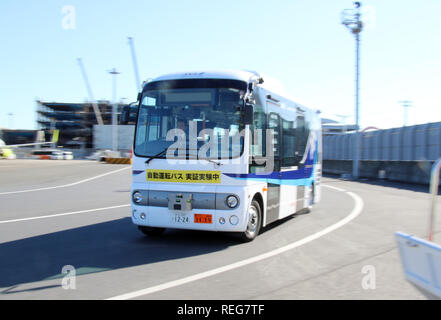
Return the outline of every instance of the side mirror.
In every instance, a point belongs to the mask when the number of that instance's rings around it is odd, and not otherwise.
[[[252,125],[254,121],[254,109],[252,104],[250,104],[246,103],[244,107],[243,113],[244,115],[244,124],[247,125]]]
[[[140,101],[142,97],[142,92],[139,92],[137,96],[137,101]]]

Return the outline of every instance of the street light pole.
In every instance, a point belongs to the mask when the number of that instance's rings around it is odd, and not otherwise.
[[[345,134],[346,134],[347,130],[346,118],[351,117],[348,115],[344,115],[334,114],[341,119],[341,123],[343,124],[342,133]]]
[[[342,12],[342,24],[346,26],[351,32],[355,36],[356,48],[356,58],[355,56],[356,63],[355,70],[356,68],[355,77],[355,115],[356,129],[354,145],[353,164],[353,168],[352,173],[353,179],[358,179],[359,175],[360,146],[360,129],[359,120],[360,116],[359,109],[360,102],[359,95],[359,83],[360,73],[359,69],[360,53],[360,34],[362,30],[363,26],[361,19],[361,15],[360,11],[361,3],[357,1],[358,2],[354,2],[354,9],[347,9]]]
[[[117,152],[118,148],[118,137],[117,116],[117,87],[116,76],[121,72],[117,72],[115,68],[108,72],[112,75],[112,85],[113,89],[112,98],[112,150]]]
[[[359,178],[359,172],[360,146],[360,139],[361,141],[360,132],[360,128],[359,121],[360,117],[359,112],[360,103],[359,94],[360,88],[359,83],[360,85],[359,78],[360,74],[359,70],[360,52],[360,37],[359,32],[355,34],[356,44],[356,92],[355,97],[356,101],[355,104],[356,128],[355,139],[354,152],[353,175],[354,180]]]
[[[7,114],[9,117],[9,128],[12,129],[13,129],[13,121],[14,113],[11,112]]]
[[[399,102],[403,108],[403,126],[407,126],[408,122],[408,108],[411,107],[412,107],[412,101],[404,100],[400,101]]]

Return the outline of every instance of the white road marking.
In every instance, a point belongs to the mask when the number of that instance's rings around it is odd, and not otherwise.
[[[364,205],[362,199],[355,193],[345,191],[339,188],[324,185],[322,186],[341,191],[340,190],[346,193],[353,198],[355,205],[350,214],[336,223],[318,232],[280,248],[240,261],[208,271],[158,285],[140,290],[108,298],[107,300],[124,300],[131,299],[150,294],[189,283],[241,267],[275,256],[303,245],[319,238],[345,225],[357,217],[362,211]]]
[[[333,186],[326,185],[322,185],[322,186],[338,191],[342,192],[346,192],[346,190]]]
[[[2,224],[18,222],[41,219],[58,217],[78,214],[92,212],[107,210],[126,207],[130,206],[130,204],[123,204],[125,205],[120,205],[107,207],[91,209],[84,210],[71,212],[48,215],[26,218],[16,219],[10,220],[0,221],[0,224]]]
[[[83,183],[103,177],[111,174],[119,172],[127,169],[132,167],[130,166],[129,166],[102,174],[89,178],[85,179],[72,183],[63,185],[48,187],[32,189],[16,191],[2,192],[0,192],[0,195],[14,194],[19,193],[33,192],[37,191],[50,190],[60,188],[70,187],[76,185]]]

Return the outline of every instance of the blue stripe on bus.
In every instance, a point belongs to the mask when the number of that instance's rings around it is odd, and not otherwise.
[[[296,179],[273,179],[259,178],[233,177],[240,180],[248,180],[265,182],[267,183],[281,185],[305,186],[309,186],[313,184],[313,179],[312,177],[308,178]]]
[[[265,182],[273,184],[284,185],[306,186],[310,186],[313,182],[313,176],[314,166],[317,162],[318,145],[316,145],[313,160],[310,156],[311,148],[309,148],[306,160],[302,168],[295,170],[278,172],[274,172],[262,174],[257,173],[241,174],[231,174],[225,173],[225,175],[231,177],[231,178],[242,179]]]

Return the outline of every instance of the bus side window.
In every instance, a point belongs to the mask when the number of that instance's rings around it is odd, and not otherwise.
[[[296,133],[296,141],[295,154],[297,162],[300,162],[303,157],[306,150],[306,146],[309,133],[305,119],[304,115],[299,115],[297,116]]]
[[[294,166],[297,164],[295,153],[296,143],[296,130],[294,126],[294,121],[288,121],[282,118],[282,154],[281,158],[283,167],[287,167]]]
[[[280,171],[281,146],[282,143],[281,138],[280,121],[280,117],[278,114],[274,113],[270,113],[268,116],[268,128],[269,130],[273,130],[273,144],[274,166],[274,171]]]
[[[280,120],[279,115],[278,115],[274,113],[270,113],[268,118],[268,129],[273,130],[274,139],[273,140],[273,145],[274,157],[279,160],[280,154]]]
[[[256,104],[254,107],[254,123],[251,127],[251,138],[252,143],[250,144],[251,148],[250,153],[253,157],[265,157],[266,153],[266,138],[265,134],[266,124],[266,116],[261,105]]]

